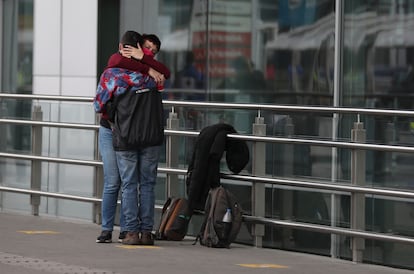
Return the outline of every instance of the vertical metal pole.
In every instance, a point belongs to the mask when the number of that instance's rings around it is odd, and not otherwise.
[[[0,138],[0,151],[6,151],[7,144],[8,140],[7,136],[9,135],[8,132],[10,129],[10,125],[5,125],[7,124],[0,123],[0,133],[1,131]],[[6,167],[7,165],[5,161],[3,164],[0,164],[0,184],[5,183],[6,183]],[[7,116],[7,113],[6,100],[0,100],[0,118],[3,118]],[[3,206],[3,199],[5,192],[0,192],[0,208],[4,207]],[[1,81],[1,77],[0,75],[0,79]]]
[[[252,46],[251,53],[251,59],[254,63],[256,67],[261,68],[263,63],[261,58],[260,58],[263,51],[259,50],[261,49],[260,45],[263,40],[261,29],[260,30],[261,24],[259,23],[260,21],[261,23],[259,11],[260,13],[258,0],[252,0],[251,3],[251,12],[252,10],[251,17],[251,40],[250,42]]]
[[[344,20],[344,1],[340,0],[335,0],[335,42],[334,65],[334,79],[333,102],[334,107],[340,107],[340,97],[343,84],[343,62],[344,26],[343,28]],[[331,194],[331,226],[335,227],[339,221],[340,211],[340,200],[337,194]],[[336,147],[332,147],[331,174],[331,181],[335,183],[337,181],[338,171],[338,151]],[[339,235],[331,234],[331,257],[335,258],[339,256]],[[336,142],[338,135],[339,114],[335,113],[334,112],[332,119],[332,140]]]
[[[366,151],[354,149],[351,152],[351,185],[361,186],[365,185],[365,179]],[[351,229],[361,230],[365,230],[365,195],[362,193],[351,193]],[[351,242],[352,256],[354,262],[362,262],[363,258],[363,251],[365,248],[365,241],[363,238],[353,237]],[[351,132],[351,138],[353,142],[365,143],[366,139],[366,132],[358,116],[358,122],[354,122],[354,126]]]
[[[0,151],[6,151],[7,137],[7,129],[6,125],[1,123],[0,126],[0,133],[1,131],[0,138]],[[6,106],[6,102],[1,100],[0,101],[0,118],[2,118],[6,116],[6,110],[7,112]],[[3,179],[3,177],[5,173],[5,166],[4,164],[0,164],[0,182],[4,182]],[[2,205],[2,200],[3,192],[1,192],[0,195],[0,208]]]
[[[258,176],[265,176],[266,151],[266,144],[263,142],[253,142],[252,153],[252,174]],[[254,216],[265,217],[265,185],[261,183],[253,183],[252,188],[252,215]],[[254,245],[257,247],[263,247],[264,225],[262,224],[254,224],[252,228],[252,232],[254,239]],[[256,136],[266,136],[266,124],[264,124],[264,118],[259,115],[255,118],[255,122],[252,127],[253,127],[252,133]]]
[[[0,37],[3,37],[3,21],[5,20],[0,20]],[[2,67],[4,66],[0,66],[0,83],[3,83],[3,74]],[[0,13],[3,17],[3,6],[4,1],[0,1]],[[0,52],[3,52],[3,43],[0,43]],[[0,61],[3,65],[3,59],[2,61],[3,56],[2,58],[1,56]]]
[[[178,166],[179,145],[177,136],[166,136],[166,161],[167,167],[173,168]],[[178,175],[176,174],[168,174],[167,172],[166,179],[167,177],[166,184],[166,194],[168,198],[173,196],[177,197],[182,195],[179,190]],[[174,130],[179,129],[179,120],[175,112],[173,107],[167,120],[167,129]]]
[[[102,199],[104,183],[103,166],[99,166],[95,168],[95,181],[93,190],[94,194],[94,196]],[[98,223],[96,224],[101,224],[102,220],[102,210],[101,203],[94,203],[93,208],[93,222]],[[99,131],[95,131],[95,159],[100,160],[102,160],[100,156],[99,147]],[[96,115],[96,124],[99,124],[100,115]]]
[[[210,54],[211,44],[209,43],[213,43],[210,41],[211,21],[211,17],[210,13],[212,13],[212,1],[205,1],[206,5],[205,8],[206,12],[205,16],[206,16],[207,25],[205,30],[206,34],[206,38],[207,44],[206,43],[207,48],[205,51],[206,60],[205,63],[205,71],[204,75],[209,75],[210,73],[209,68],[210,70]],[[206,86],[205,91],[205,100],[207,101],[211,101],[211,93],[207,91],[210,91],[211,83],[210,78],[212,77],[205,77],[205,82]],[[202,0],[201,2],[200,0],[201,4],[202,6]]]
[[[385,152],[385,172],[389,173],[390,171],[391,173],[396,164],[396,153],[392,152]],[[392,122],[387,122],[385,132],[385,140],[387,144],[394,144],[395,142],[395,130],[395,124]]]
[[[283,158],[284,156],[284,167],[283,171],[284,176],[291,176],[293,175],[294,155],[294,145],[290,144],[286,144],[283,151],[284,153]],[[294,133],[294,126],[292,120],[293,119],[289,116],[286,117],[286,122],[284,130],[287,137],[292,137]]]
[[[284,176],[293,176],[294,156],[294,145],[290,144],[283,144],[283,154],[284,168],[283,172]],[[294,190],[284,189],[282,191],[283,195],[281,197],[282,203],[282,219],[293,219],[293,196]],[[291,248],[293,243],[291,239],[292,239],[292,229],[286,228],[282,228],[282,243],[284,248]],[[287,116],[284,131],[285,134],[288,138],[293,136],[294,132],[294,127],[291,116]]]
[[[31,177],[31,190],[41,190],[41,168],[42,162],[39,160],[32,160]],[[42,126],[34,125],[32,127],[32,155],[37,155],[37,156],[41,155],[42,147]],[[37,216],[39,215],[40,195],[32,194],[30,196],[30,201],[32,208],[32,215]],[[42,111],[40,106],[35,105],[33,110],[32,117],[32,121],[42,121]]]

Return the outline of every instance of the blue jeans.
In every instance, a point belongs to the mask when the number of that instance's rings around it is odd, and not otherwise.
[[[122,204],[123,214],[125,218],[125,230],[133,232],[145,232],[153,230],[154,220],[155,192],[154,192],[157,176],[157,170],[160,151],[160,146],[147,147],[147,148],[130,151],[116,151],[116,156],[122,183]]]
[[[113,231],[116,209],[117,208],[118,194],[121,187],[121,182],[118,169],[115,152],[113,148],[112,137],[112,130],[108,128],[101,126],[99,129],[98,141],[99,147],[100,152],[103,163],[104,183],[103,192],[101,208],[102,212],[102,230]],[[124,217],[122,213],[122,204],[121,206],[120,223],[121,231],[124,231]]]

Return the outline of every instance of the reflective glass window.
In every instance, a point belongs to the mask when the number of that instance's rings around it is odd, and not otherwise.
[[[345,13],[344,18],[344,33],[343,84],[341,96],[342,106],[382,109],[412,110],[414,99],[412,92],[414,85],[413,69],[414,59],[412,27],[413,22],[414,2],[407,0],[388,0],[370,1],[353,0],[344,2]],[[366,184],[379,187],[413,189],[412,179],[413,175],[412,169],[413,155],[408,153],[389,152],[378,150],[366,152]],[[366,229],[376,231],[406,235],[412,235],[407,221],[412,219],[412,202],[402,199],[388,199],[381,197],[366,195]],[[413,119],[409,117],[373,115],[361,117],[366,133],[366,138],[369,143],[391,144],[412,146],[414,142],[413,127]],[[365,257],[370,260],[392,265],[402,264],[412,267],[412,263],[403,256],[399,258],[395,255],[413,251],[407,251],[405,245],[393,244],[386,244],[376,241],[366,241]],[[340,126],[340,135],[344,138],[349,138],[350,134],[347,128],[351,128],[357,118],[353,116],[342,116]],[[341,151],[341,167],[344,179],[350,178],[349,161],[349,151]],[[382,255],[377,254],[376,250],[381,250]]]

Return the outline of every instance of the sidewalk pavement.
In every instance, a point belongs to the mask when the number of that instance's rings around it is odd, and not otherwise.
[[[405,270],[366,264],[357,264],[347,261],[321,256],[233,244],[230,249],[215,249],[193,244],[194,240],[190,238],[178,242],[166,241],[156,241],[155,246],[125,246],[116,242],[118,235],[118,230],[113,233],[113,243],[107,244],[98,244],[94,242],[100,231],[100,226],[95,224],[56,218],[29,216],[10,213],[0,213],[0,231],[1,235],[0,250],[0,274],[35,274],[46,273],[89,274],[117,273],[122,274],[160,274],[164,273],[173,274],[184,274],[189,273],[206,274],[213,273],[240,274],[249,273],[265,274],[269,273],[298,274],[314,274],[318,273],[329,274],[347,274],[351,273],[376,274],[413,274],[414,271]]]

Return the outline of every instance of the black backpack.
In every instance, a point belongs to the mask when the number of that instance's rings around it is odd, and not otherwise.
[[[168,198],[163,206],[161,218],[159,226],[156,232],[156,240],[170,240],[177,241],[182,240],[185,236],[187,232],[189,222],[191,218],[191,215],[188,208],[188,203],[187,199],[183,198]]]
[[[208,247],[229,248],[231,243],[235,240],[240,229],[242,221],[242,210],[234,195],[222,186],[220,186],[210,190],[205,204],[205,213],[204,220],[196,240],[200,240],[200,244]]]

